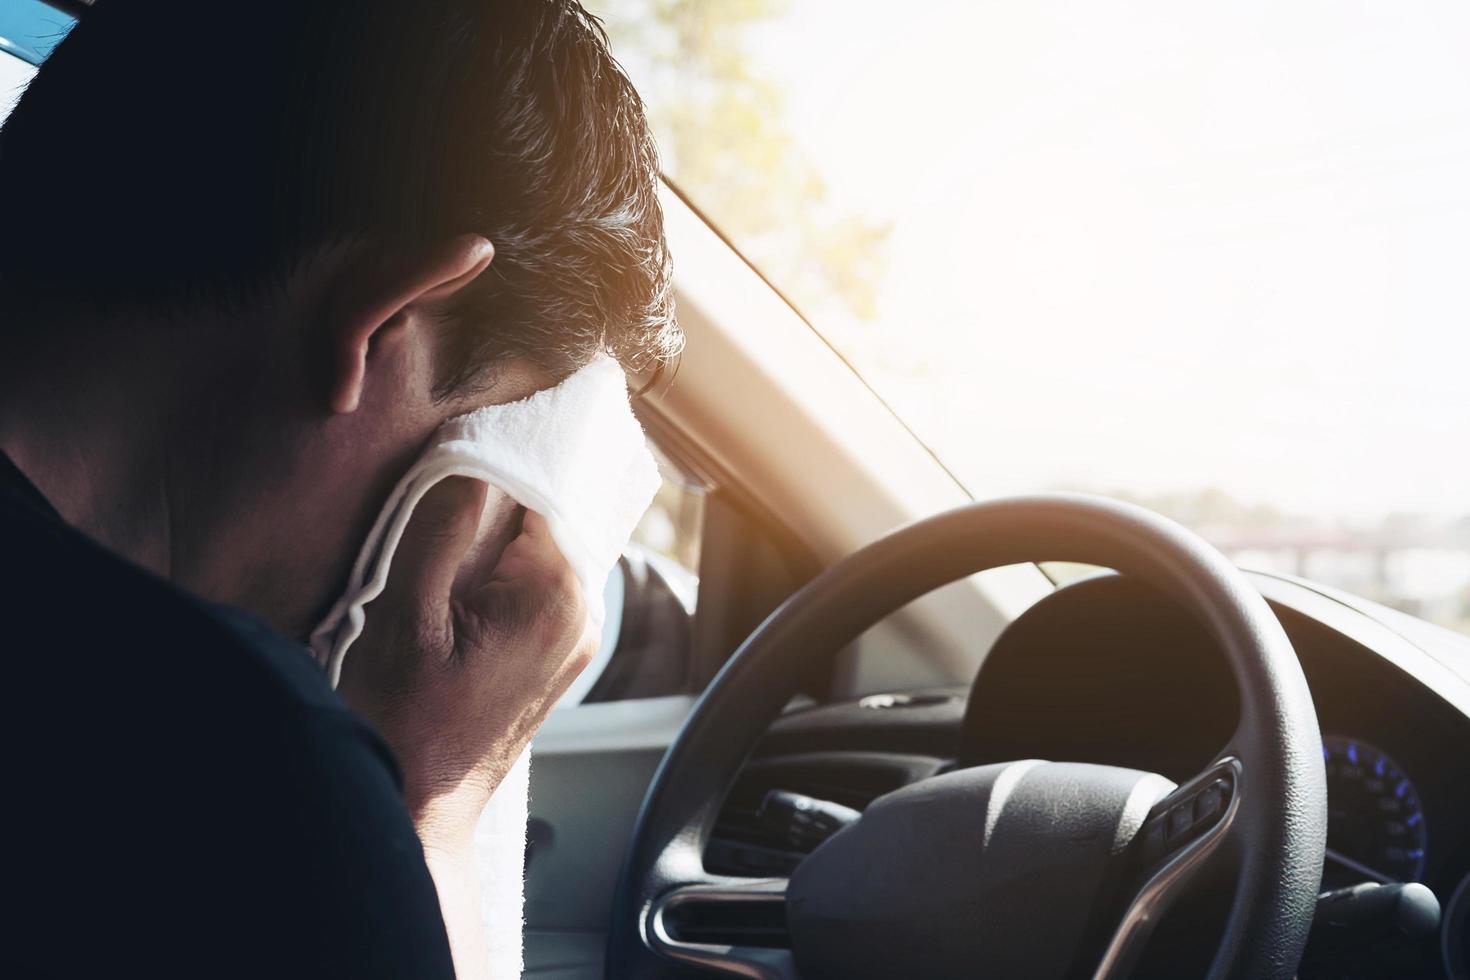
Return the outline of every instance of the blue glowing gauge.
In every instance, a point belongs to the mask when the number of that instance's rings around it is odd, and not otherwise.
[[[1427,842],[1426,822],[1419,794],[1409,778],[1389,756],[1365,741],[1339,736],[1324,737],[1324,754],[1328,788],[1329,826],[1323,889],[1336,888],[1371,880],[1383,882],[1413,882],[1422,880]]]

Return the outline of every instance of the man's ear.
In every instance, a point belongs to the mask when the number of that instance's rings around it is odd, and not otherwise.
[[[358,408],[366,382],[370,356],[386,342],[391,342],[407,329],[413,307],[447,298],[476,279],[488,267],[495,253],[491,242],[478,235],[468,234],[452,237],[370,274],[364,270],[346,291],[351,297],[335,309],[328,324],[330,349],[329,404],[334,413],[351,413]]]

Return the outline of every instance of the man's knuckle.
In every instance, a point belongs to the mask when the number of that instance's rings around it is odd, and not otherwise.
[[[521,584],[495,589],[492,613],[506,628],[520,628],[534,616],[534,592]]]
[[[585,640],[576,645],[568,659],[568,663],[578,674],[591,664],[596,654],[597,644],[589,640]]]

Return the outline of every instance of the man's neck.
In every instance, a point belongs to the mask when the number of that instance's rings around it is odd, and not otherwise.
[[[110,550],[203,598],[245,608],[288,637],[305,638],[350,567],[351,553],[375,515],[354,509],[363,477],[349,465],[346,446],[373,448],[363,438],[350,438],[334,448],[310,442],[295,421],[304,407],[289,400],[307,386],[299,377],[283,383],[278,375],[305,360],[267,344],[260,326],[196,321],[185,326],[117,323],[87,327],[83,340],[20,351],[8,344],[0,361],[0,447],[68,522]],[[316,459],[328,461],[304,476],[297,466]],[[49,336],[76,336],[58,323]]]
[[[129,331],[109,331],[107,336],[87,341],[87,356],[65,356],[69,353],[31,349],[9,350],[0,389],[0,446],[67,522],[111,550],[166,578],[173,574],[173,522],[164,424],[168,413],[158,400],[166,388],[138,372],[155,373],[161,365],[147,362],[138,344],[119,344],[113,338],[127,337]]]

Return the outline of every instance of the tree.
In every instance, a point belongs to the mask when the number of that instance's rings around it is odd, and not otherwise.
[[[750,32],[786,11],[786,0],[613,0],[597,10],[605,17],[615,51],[646,99],[666,171],[727,236],[802,309],[812,313],[837,308],[861,320],[873,320],[888,228],[844,211],[831,200],[821,174],[792,137],[785,120],[785,96],[778,83],[753,71],[749,54]]]

